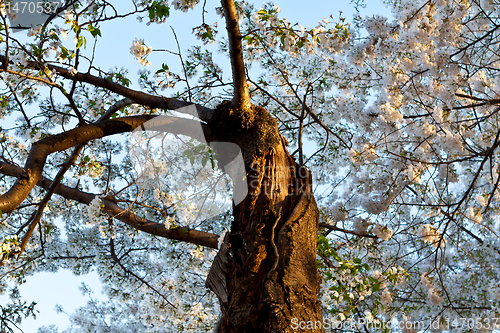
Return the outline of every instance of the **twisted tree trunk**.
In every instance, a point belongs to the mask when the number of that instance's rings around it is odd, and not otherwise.
[[[213,133],[221,139],[237,143],[242,149],[246,168],[249,193],[245,200],[234,208],[234,223],[214,262],[207,280],[207,286],[213,290],[219,298],[223,314],[220,323],[220,332],[297,332],[298,323],[315,322],[317,329],[308,332],[322,332],[320,303],[317,299],[320,283],[316,265],[316,237],[318,225],[318,210],[312,194],[310,173],[304,168],[299,166],[288,153],[286,148],[287,142],[278,132],[276,123],[263,108],[253,107],[245,112],[231,110],[231,103],[227,103],[218,108],[210,128],[237,129],[232,132]]]

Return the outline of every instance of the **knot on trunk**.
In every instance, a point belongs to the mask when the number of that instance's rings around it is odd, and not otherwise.
[[[239,146],[242,152],[245,163],[248,165],[258,156],[271,149],[280,143],[281,138],[279,134],[276,120],[270,116],[264,108],[252,105],[251,107],[244,109],[234,109],[231,101],[224,101],[217,107],[213,116],[208,124],[211,129],[214,136],[217,140],[235,143]]]

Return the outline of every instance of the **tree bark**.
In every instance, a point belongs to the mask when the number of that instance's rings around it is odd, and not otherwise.
[[[322,332],[322,317],[320,304],[317,298],[320,286],[320,280],[316,264],[316,240],[319,213],[311,190],[311,176],[308,170],[298,165],[286,150],[287,141],[278,133],[276,122],[261,108],[253,107],[250,120],[246,116],[237,127],[236,120],[243,113],[231,111],[228,102],[217,110],[212,128],[239,128],[231,133],[225,133],[225,140],[237,143],[242,149],[246,167],[249,193],[246,199],[234,208],[234,221],[231,229],[213,264],[207,280],[207,286],[219,296],[222,312],[219,332],[297,332],[297,323],[315,322],[317,328],[307,332]]]

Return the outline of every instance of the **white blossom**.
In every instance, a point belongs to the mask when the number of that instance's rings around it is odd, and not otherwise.
[[[141,65],[147,66],[151,65],[149,61],[148,62],[147,57],[152,51],[152,47],[148,46],[145,45],[144,40],[145,39],[139,39],[135,38],[130,49],[132,51],[130,51],[138,61]]]

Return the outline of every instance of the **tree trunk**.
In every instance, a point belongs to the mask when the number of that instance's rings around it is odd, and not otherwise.
[[[207,286],[218,295],[221,306],[220,332],[297,332],[309,323],[309,332],[323,332],[321,308],[317,296],[321,285],[316,263],[316,244],[318,224],[318,211],[311,189],[311,174],[296,163],[286,149],[287,142],[278,132],[276,121],[270,117],[264,109],[255,107],[247,114],[230,110],[229,102],[217,109],[211,128],[236,129],[229,133],[218,133],[222,139],[237,143],[242,149],[246,168],[249,193],[245,200],[234,208],[234,222],[213,264],[207,280]]]

